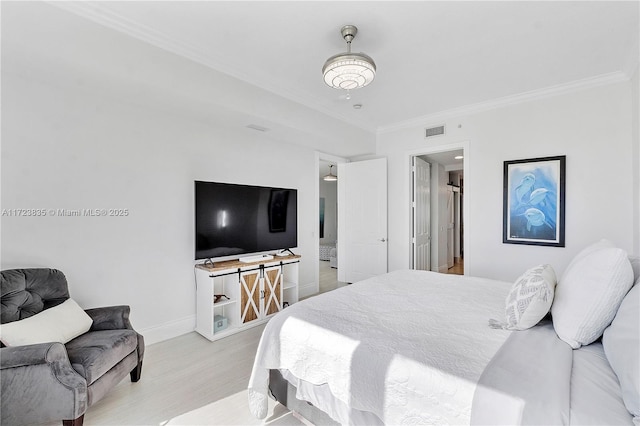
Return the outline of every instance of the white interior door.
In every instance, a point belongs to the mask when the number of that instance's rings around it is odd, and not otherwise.
[[[413,157],[414,164],[413,171],[413,240],[413,263],[414,269],[421,270],[430,270],[431,253],[430,206],[430,164],[418,157]]]
[[[387,272],[387,170],[386,158],[358,162],[338,164],[338,244],[337,248],[338,260],[338,281],[353,283],[374,276],[382,274]]]

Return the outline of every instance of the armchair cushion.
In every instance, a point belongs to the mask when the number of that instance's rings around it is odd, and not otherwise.
[[[119,329],[127,329],[134,330],[129,320],[130,308],[128,305],[119,305],[117,306],[112,306],[87,309],[85,312],[93,319],[93,323],[91,327],[90,331],[108,330]],[[138,359],[142,360],[144,356],[145,345],[143,336],[137,333],[138,345],[137,349],[138,355]]]
[[[72,340],[66,344],[67,353],[72,366],[76,371],[86,379],[88,385],[90,385],[130,354],[136,351],[138,344],[138,336],[136,332],[132,330],[102,330],[98,331],[90,331]]]
[[[49,342],[58,342],[65,343],[89,330],[93,322],[91,318],[74,300],[69,298],[61,304],[24,319],[3,324],[0,328],[0,340],[7,346],[28,345]]]
[[[1,285],[0,284],[2,307],[0,314],[0,320],[2,324],[26,318],[64,302],[69,296],[66,278],[62,272],[54,269],[37,268],[21,269],[3,270],[0,275]]]
[[[87,309],[85,312],[92,318],[93,322],[90,331],[122,329],[133,329],[133,328],[129,320],[130,308],[128,305],[121,305],[117,306],[112,306]]]

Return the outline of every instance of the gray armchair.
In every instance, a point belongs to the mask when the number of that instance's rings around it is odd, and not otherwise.
[[[132,383],[140,380],[144,350],[144,338],[133,329],[129,320],[129,306],[115,306],[85,310],[93,320],[90,330],[65,344],[54,342],[0,348],[1,407],[0,416],[1,424],[16,425],[42,423],[62,420],[63,425],[82,426],[85,411],[130,373]],[[67,281],[63,273],[57,270],[39,268],[6,270],[1,272],[0,289],[0,323],[4,324],[26,318],[60,304],[69,298]]]

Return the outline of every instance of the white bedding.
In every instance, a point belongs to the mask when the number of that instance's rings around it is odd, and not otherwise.
[[[488,365],[480,379],[474,397],[471,419],[472,425],[573,425],[577,426],[596,425],[633,425],[633,417],[625,407],[619,382],[606,357],[601,342],[596,342],[574,350],[556,335],[551,321],[544,321],[530,329],[513,333]]]
[[[596,342],[573,351],[573,361],[571,377],[570,425],[633,425],[633,417],[625,407],[618,379],[608,362],[601,343]]]
[[[272,318],[266,327],[259,345],[249,385],[249,402],[252,413],[260,419],[267,415],[268,369],[286,370],[285,374],[314,385],[326,384],[334,398],[350,409],[371,412],[386,424],[468,424],[476,384],[485,367],[511,332],[486,326],[488,319],[503,316],[505,297],[512,283],[469,277],[447,275],[423,271],[397,271],[376,277],[294,304]],[[317,406],[342,424],[357,423],[357,419],[349,418],[349,410],[335,410],[332,401],[318,401]]]
[[[558,338],[550,321],[543,320],[540,324],[526,330],[514,332],[502,346],[485,369],[479,380],[474,397],[471,416],[471,424],[480,426],[489,425],[525,425],[529,426],[550,425],[569,425],[570,419],[571,377],[574,352],[570,346]]]

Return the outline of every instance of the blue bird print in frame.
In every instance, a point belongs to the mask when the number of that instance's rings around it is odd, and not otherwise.
[[[503,243],[539,245],[561,247],[565,247],[565,174],[566,156],[557,156],[522,160],[504,161],[503,223]]]

